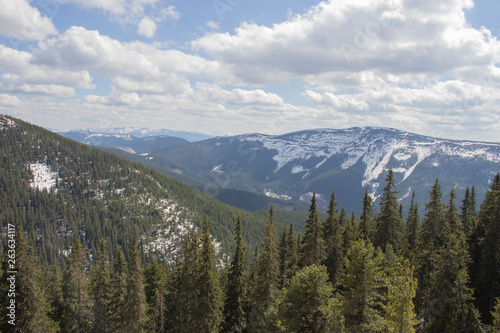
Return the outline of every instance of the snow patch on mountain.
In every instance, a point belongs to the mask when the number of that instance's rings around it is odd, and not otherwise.
[[[337,166],[343,169],[349,169],[361,161],[365,166],[365,171],[361,183],[362,187],[369,186],[373,189],[373,196],[376,196],[376,185],[379,178],[391,166],[395,172],[404,174],[401,182],[405,181],[413,172],[417,166],[431,156],[441,156],[458,157],[466,159],[480,159],[486,161],[500,163],[500,144],[476,142],[464,142],[427,137],[392,129],[385,129],[369,127],[342,130],[325,129],[300,132],[277,136],[271,136],[259,134],[240,135],[240,141],[253,141],[260,142],[264,148],[275,152],[273,159],[276,163],[275,174],[286,165],[294,163],[290,172],[294,174],[306,172],[305,176],[312,174],[314,170],[319,168],[333,157],[340,157],[341,163]],[[313,158],[322,160],[311,168],[304,167],[304,163]],[[438,160],[432,162],[434,166],[439,166]]]
[[[50,167],[44,164],[38,163],[33,163],[28,166],[33,176],[33,180],[31,181],[30,185],[33,189],[37,189],[40,191],[47,189],[49,192],[51,188],[56,186],[57,172],[53,172]]]

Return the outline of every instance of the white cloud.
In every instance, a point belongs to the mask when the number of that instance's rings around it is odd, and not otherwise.
[[[157,27],[155,22],[150,18],[149,17],[145,17],[139,22],[138,26],[137,33],[146,37],[151,38],[155,35]]]
[[[317,104],[326,104],[331,105],[339,109],[352,108],[359,110],[369,110],[369,104],[353,95],[336,95],[329,92],[325,92],[321,94],[310,90],[308,90],[303,93],[303,95]]]
[[[175,6],[173,5],[171,5],[169,6],[160,10],[160,14],[158,18],[159,21],[167,20],[174,21],[178,21],[180,18],[180,13],[177,11]]]
[[[95,87],[92,82],[92,78],[88,72],[84,70],[73,71],[44,65],[39,65],[32,63],[33,56],[30,52],[16,50],[0,45],[0,71],[4,72],[0,77],[0,88],[4,91],[40,94],[45,94],[59,96],[71,96],[75,94],[75,88],[88,89],[92,89]]]
[[[306,14],[293,16],[288,21],[268,27],[250,23],[244,23],[236,29],[234,34],[224,33],[212,33],[192,42],[193,48],[203,50],[218,60],[234,67],[234,73],[247,82],[273,83],[275,79],[283,80],[308,77],[310,82],[317,76],[329,76],[335,80],[335,73],[373,71],[378,77],[390,74],[397,76],[409,74],[440,75],[464,66],[488,66],[499,60],[499,43],[486,29],[474,30],[465,20],[464,10],[474,5],[471,0],[422,1],[404,0],[382,0],[368,1],[333,0],[323,2],[309,10]]]
[[[217,85],[200,82],[196,86],[196,95],[199,100],[209,102],[226,104],[249,105],[284,105],[283,99],[279,96],[273,93],[268,93],[260,89],[254,90],[235,89],[231,90],[226,90]]]
[[[17,96],[13,96],[8,94],[0,94],[0,105],[4,106],[15,107],[19,106],[21,103],[21,102]]]
[[[215,29],[219,29],[219,23],[213,21],[209,21],[205,24],[210,28]]]
[[[147,82],[153,80],[171,82],[170,78],[173,73],[180,76],[193,75],[223,82],[231,79],[232,77],[228,70],[217,61],[208,60],[196,55],[190,55],[180,51],[171,49],[163,50],[154,45],[138,42],[124,43],[100,34],[96,31],[89,31],[82,27],[72,27],[56,38],[39,43],[39,49],[33,52],[33,62],[56,68],[63,68],[75,71],[85,70],[98,72],[111,80],[118,76],[139,82]]]
[[[17,39],[31,41],[39,41],[44,39],[50,35],[55,35],[58,33],[50,17],[43,16],[38,9],[30,6],[27,0],[0,0],[0,35]]]

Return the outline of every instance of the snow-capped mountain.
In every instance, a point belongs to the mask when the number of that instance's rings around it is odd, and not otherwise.
[[[112,127],[114,128],[84,129],[76,129],[62,132],[60,131],[57,133],[66,136],[78,133],[87,133],[87,135],[102,135],[122,137],[124,138],[129,137],[142,138],[160,136],[166,136],[180,138],[190,142],[195,142],[211,138],[212,136],[203,133],[182,131],[177,131],[166,129],[151,129],[144,127],[145,128],[125,127]]]
[[[395,173],[400,198],[405,205],[414,190],[421,207],[428,199],[428,192],[437,177],[445,194],[452,186],[456,187],[460,200],[466,187],[475,185],[479,203],[493,176],[500,171],[500,144],[494,143],[449,140],[429,137],[392,129],[368,127],[337,130],[333,129],[310,130],[276,136],[249,134],[223,138],[218,137],[200,142],[167,148],[159,153],[164,167],[183,165],[183,173],[200,178],[214,187],[225,187],[288,197],[292,200],[308,201],[313,191],[317,193],[321,203],[326,204],[333,189],[341,205],[358,213],[360,209],[363,192],[366,186],[374,199],[378,199],[385,184],[386,171],[391,167]]]
[[[132,154],[142,154],[147,152],[152,149],[158,148],[162,148],[177,144],[188,142],[188,141],[182,138],[163,135],[147,136],[139,137],[131,134],[121,133],[96,132],[89,130],[85,131],[77,131],[59,132],[61,135],[81,143],[93,146],[100,147],[118,148]]]

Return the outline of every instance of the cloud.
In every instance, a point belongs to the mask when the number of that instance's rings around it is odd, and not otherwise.
[[[38,41],[43,40],[50,35],[55,35],[58,33],[50,17],[43,16],[38,9],[30,6],[27,0],[0,0],[0,8],[2,8],[0,12],[0,35],[16,39],[31,41]]]
[[[205,51],[213,58],[234,67],[234,74],[247,82],[274,83],[280,81],[307,77],[311,82],[314,77],[329,76],[334,79],[337,72],[360,72],[373,71],[378,77],[390,74],[397,76],[410,74],[441,75],[465,66],[489,66],[499,60],[499,42],[485,29],[473,29],[465,20],[464,10],[473,7],[472,0],[447,0],[438,2],[427,0],[417,2],[410,0],[382,0],[368,1],[330,0],[313,7],[305,14],[292,16],[289,20],[269,27],[245,22],[232,33],[210,33],[192,42],[193,49]]]
[[[4,106],[15,107],[19,106],[21,103],[21,102],[17,96],[13,96],[8,94],[0,94],[0,105]]]
[[[151,38],[155,35],[157,27],[155,22],[151,19],[149,17],[145,17],[139,22],[138,26],[137,33],[146,37]]]
[[[75,88],[88,89],[92,89],[95,87],[92,82],[92,78],[87,70],[69,70],[33,63],[33,55],[28,52],[15,50],[0,44],[0,71],[3,71],[0,77],[0,89],[11,92],[18,92],[32,94],[43,94],[68,97],[75,94]]]
[[[186,75],[193,75],[222,82],[232,79],[231,73],[218,62],[172,49],[162,50],[154,44],[148,44],[141,42],[135,42],[125,43],[101,34],[97,31],[91,31],[81,27],[72,27],[64,33],[55,38],[39,43],[39,48],[33,52],[33,63],[75,71],[87,70],[97,72],[111,80],[118,76],[139,82],[148,82],[152,80],[171,82],[172,73],[182,78]]]
[[[225,104],[248,105],[272,105],[276,106],[280,105],[284,105],[283,99],[279,96],[273,93],[268,93],[260,89],[254,90],[236,89],[230,90],[226,90],[217,85],[200,82],[196,84],[196,91],[195,93],[198,99],[202,101]]]
[[[210,28],[215,29],[219,29],[219,23],[213,21],[209,21],[205,24]]]
[[[180,13],[177,11],[175,6],[173,5],[171,5],[169,6],[160,10],[160,15],[158,16],[158,20],[160,21],[167,20],[165,19],[172,21],[178,21],[180,18]]]
[[[331,105],[339,109],[348,108],[353,108],[359,110],[368,110],[369,106],[366,102],[352,95],[336,95],[329,92],[325,92],[321,94],[310,90],[306,90],[303,94],[303,96],[318,104],[326,104]]]

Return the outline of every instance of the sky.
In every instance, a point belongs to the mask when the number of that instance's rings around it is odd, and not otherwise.
[[[389,127],[435,137],[500,142],[500,2],[496,0],[335,0],[328,1],[292,0],[34,0],[0,0],[0,113],[10,115],[50,129],[61,130],[94,128],[131,127],[193,131],[216,135],[251,133],[279,134],[314,128],[346,128],[360,126]]]

